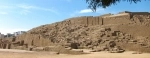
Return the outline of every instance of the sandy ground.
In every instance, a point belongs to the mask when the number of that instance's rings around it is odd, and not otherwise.
[[[14,50],[10,49],[12,50],[4,49],[0,49],[0,58],[150,58],[150,54],[146,53],[140,54],[131,54],[134,52],[129,52],[119,53],[115,53],[101,52],[95,52],[90,54],[78,55],[72,55],[62,54],[58,55],[53,53],[54,52],[34,52],[22,50]]]

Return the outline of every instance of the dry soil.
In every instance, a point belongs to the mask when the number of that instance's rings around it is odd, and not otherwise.
[[[0,58],[150,58],[150,54],[146,53],[138,54],[131,54],[134,52],[130,51],[122,53],[115,53],[101,52],[93,52],[90,54],[78,55],[74,55],[60,54],[58,55],[53,52],[33,52],[21,50],[14,50],[10,49],[12,50],[6,49],[0,49]]]

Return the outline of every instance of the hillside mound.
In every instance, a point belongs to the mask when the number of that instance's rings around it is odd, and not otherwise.
[[[17,49],[17,48],[21,49],[32,48],[32,50],[39,50],[37,49],[46,50],[46,51],[51,49],[50,48],[49,46],[63,46],[61,47],[69,50],[70,49],[91,49],[97,51],[102,51],[119,52],[127,50],[132,50],[144,52],[150,52],[150,25],[149,27],[150,21],[150,13],[140,12],[125,12],[124,14],[120,13],[115,15],[103,16],[95,16],[97,17],[90,16],[86,16],[70,18],[66,20],[61,22],[57,22],[52,24],[43,25],[32,29],[28,31],[28,32],[13,38],[11,39],[13,40],[8,40],[12,43],[8,43],[11,45],[5,45],[7,46],[11,46],[11,48],[13,48]],[[44,47],[42,48],[36,48],[38,47]],[[56,50],[59,51],[61,50]]]

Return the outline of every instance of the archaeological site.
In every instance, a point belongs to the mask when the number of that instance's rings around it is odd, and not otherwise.
[[[133,12],[125,11],[117,14],[106,14],[99,16],[84,16],[69,18],[63,21],[50,24],[43,25],[39,26],[27,31],[26,33],[13,37],[4,38],[0,39],[0,48],[3,49],[17,49],[33,51],[54,51],[59,53],[76,54],[84,54],[83,50],[80,49],[90,49],[91,51],[92,52],[96,52],[107,51],[111,53],[122,53],[126,51],[136,51],[144,53],[150,53],[150,13],[148,12]]]

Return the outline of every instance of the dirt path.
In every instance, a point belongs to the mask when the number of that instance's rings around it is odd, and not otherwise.
[[[141,54],[132,54],[132,52],[118,53],[113,53],[101,52],[97,52],[89,54],[81,55],[72,55],[62,54],[58,55],[54,54],[51,52],[30,52],[26,51],[22,50],[24,51],[20,50],[4,50],[0,49],[0,58],[150,58],[150,54],[145,53]]]

